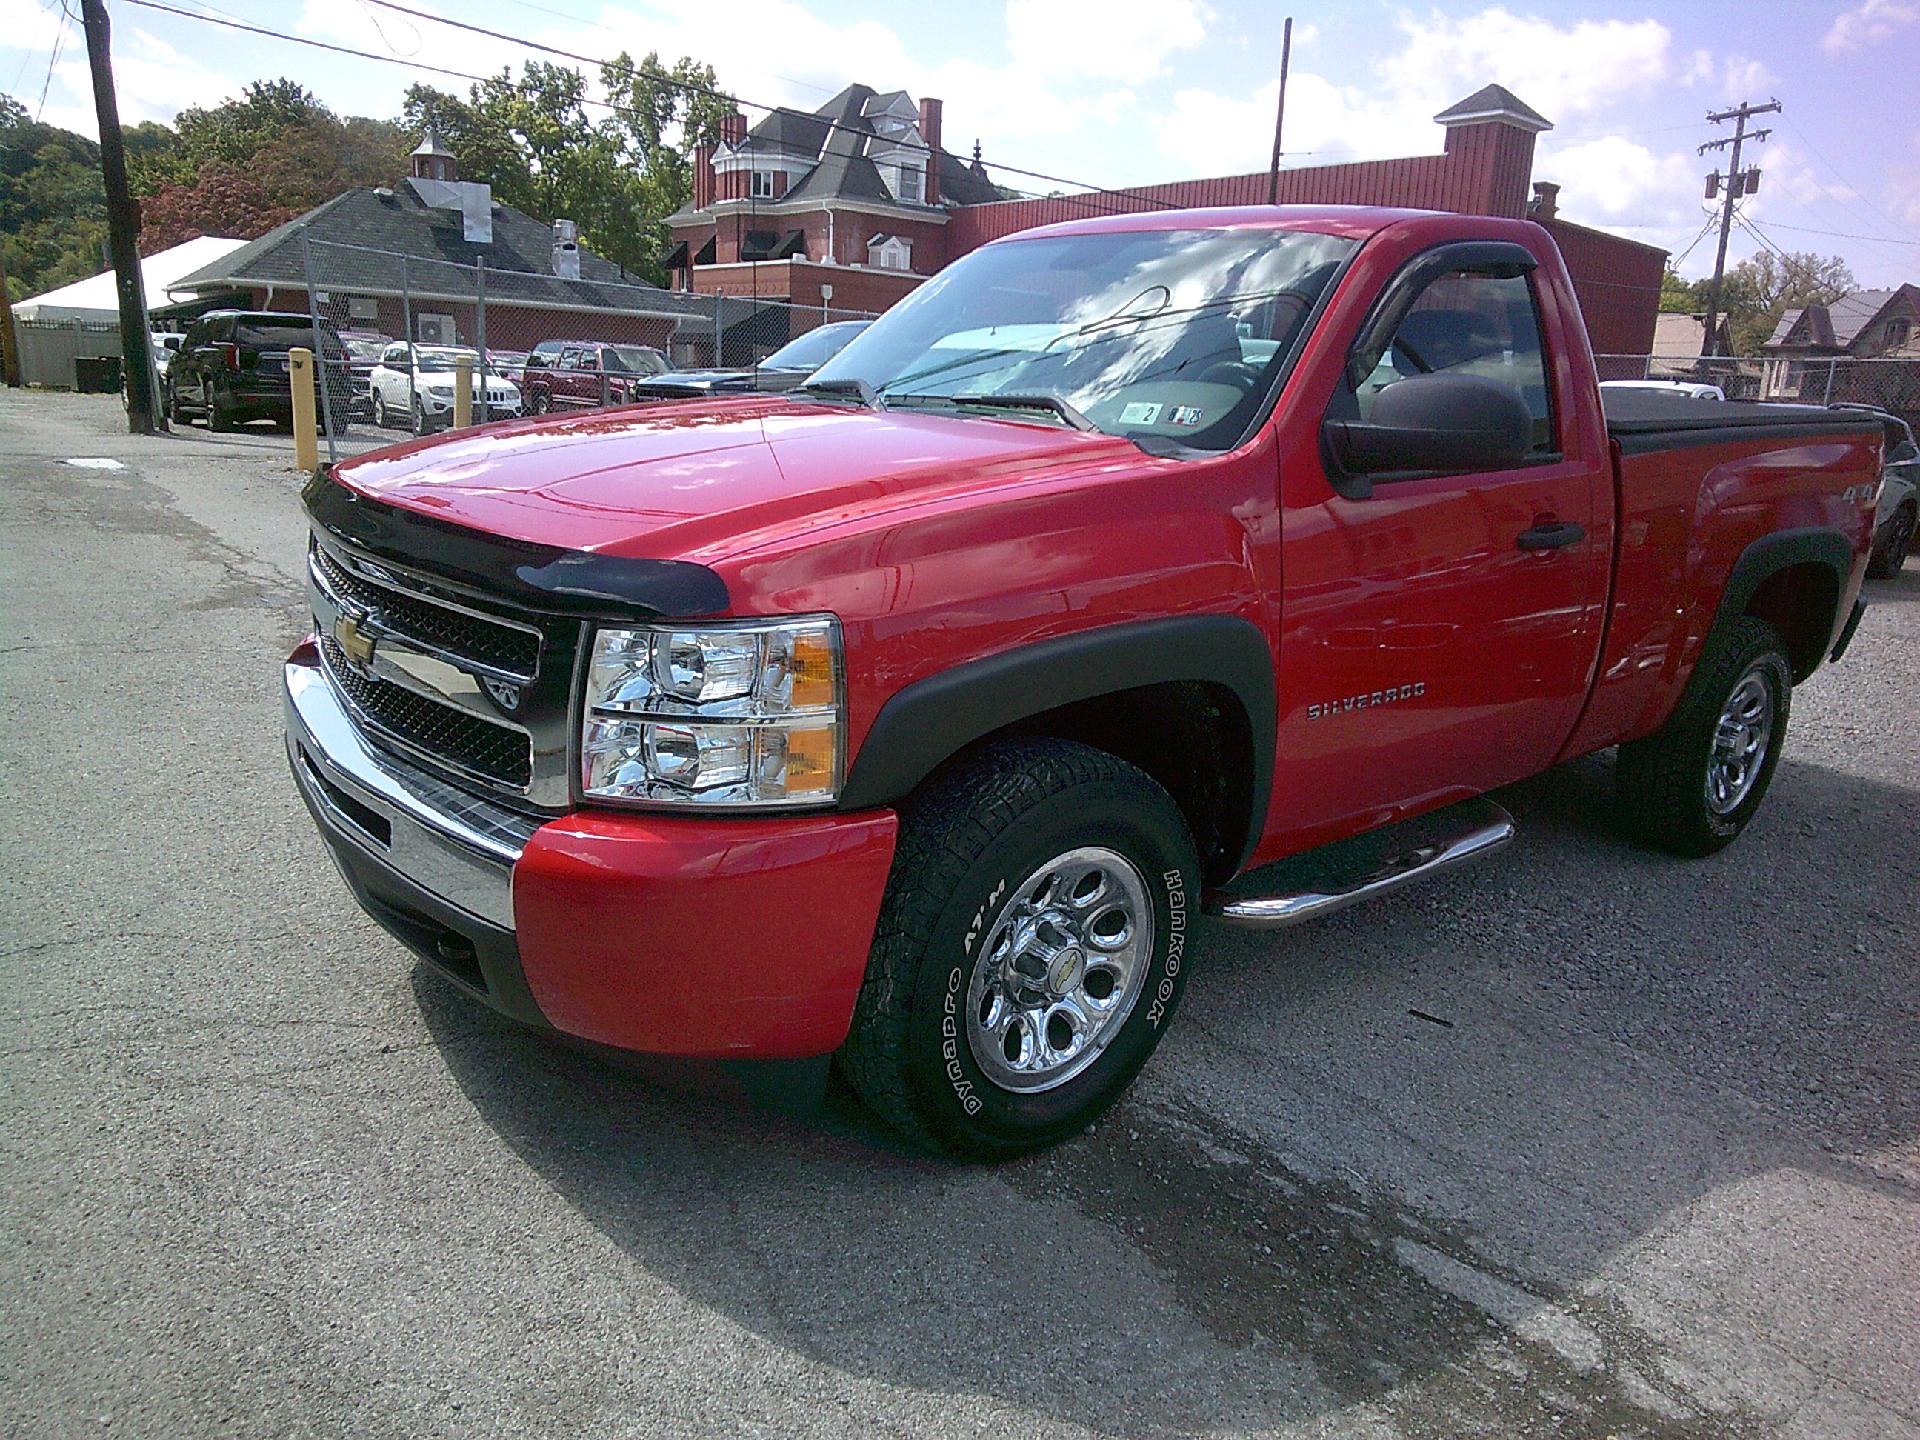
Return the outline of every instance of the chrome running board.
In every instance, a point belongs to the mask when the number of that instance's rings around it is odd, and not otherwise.
[[[1225,891],[1206,895],[1202,908],[1226,925],[1255,930],[1281,929],[1313,921],[1494,853],[1514,839],[1515,825],[1508,811],[1488,800],[1466,802],[1433,818],[1446,827],[1427,842],[1395,854],[1358,879],[1334,885],[1299,888],[1271,895],[1239,896]]]

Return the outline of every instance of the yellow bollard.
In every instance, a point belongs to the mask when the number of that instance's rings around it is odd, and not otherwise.
[[[292,401],[296,467],[304,471],[312,472],[318,469],[316,402],[313,353],[309,348],[297,347],[289,351],[288,367]]]
[[[460,355],[455,358],[454,406],[452,424],[455,429],[468,428],[472,422],[472,410],[474,365],[471,357]]]

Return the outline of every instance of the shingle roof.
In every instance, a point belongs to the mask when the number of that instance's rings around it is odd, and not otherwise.
[[[1505,87],[1498,84],[1489,84],[1434,116],[1434,120],[1445,127],[1480,120],[1500,118],[1527,130],[1541,131],[1553,128],[1551,122],[1534,110]]]
[[[1828,305],[1814,305],[1785,311],[1763,348],[1806,348],[1852,350],[1863,334],[1889,305],[1909,291],[1915,291],[1916,305],[1920,307],[1920,287],[1902,286],[1894,288],[1856,291]]]
[[[1833,343],[1850,348],[1860,334],[1899,292],[1893,289],[1857,291],[1843,297],[1826,308],[1831,323]]]
[[[667,315],[692,314],[688,301],[672,292],[624,276],[619,267],[583,247],[579,251],[581,277],[574,281],[551,274],[552,227],[508,205],[493,205],[491,244],[465,240],[459,211],[427,207],[409,185],[351,189],[183,278],[173,288],[205,292],[242,286],[306,287],[302,236],[311,237],[316,285],[396,295],[405,287],[425,293],[462,298],[475,294],[474,261],[485,260],[489,300]]]

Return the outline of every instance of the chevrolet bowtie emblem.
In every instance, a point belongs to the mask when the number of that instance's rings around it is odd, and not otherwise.
[[[346,657],[357,668],[364,668],[371,662],[376,648],[376,638],[362,630],[360,623],[353,615],[343,612],[335,619],[332,632],[335,640]]]

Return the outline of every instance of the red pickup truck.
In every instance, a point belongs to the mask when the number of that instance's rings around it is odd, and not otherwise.
[[[961,1156],[1003,1156],[1072,1134],[1123,1091],[1173,1019],[1204,914],[1231,925],[1282,928],[1493,850],[1513,828],[1485,793],[1574,757],[1616,745],[1622,813],[1647,842],[1693,856],[1725,846],[1753,817],[1779,760],[1794,686],[1844,649],[1858,620],[1882,434],[1870,417],[1816,408],[1601,398],[1573,289],[1550,237],[1527,222],[1334,206],[1101,217],[991,243],[923,284],[797,391],[491,425],[354,459],[307,486],[314,634],[285,665],[288,752],[299,788],[360,904],[468,992],[518,1019],[616,1048],[691,1056],[836,1057],[857,1092],[910,1138]]]

